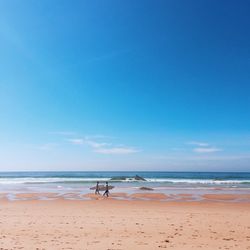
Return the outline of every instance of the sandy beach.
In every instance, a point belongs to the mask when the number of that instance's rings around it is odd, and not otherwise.
[[[238,249],[250,249],[250,202],[227,202],[230,198],[234,200],[234,196],[209,196],[202,201],[185,201],[185,194],[182,194],[183,201],[162,201],[157,199],[158,194],[145,195],[151,200],[141,200],[142,194],[133,196],[133,200],[119,200],[115,197],[126,197],[126,194],[114,194],[113,198],[104,199],[90,194],[90,200],[67,200],[60,198],[53,200],[26,200],[10,201],[3,197],[0,201],[0,249],[34,249],[39,250],[46,249],[73,249],[77,250],[98,249],[114,250],[137,249]],[[55,194],[42,194],[55,198]],[[31,194],[24,194],[24,197],[31,197]],[[164,198],[161,194],[159,199]]]

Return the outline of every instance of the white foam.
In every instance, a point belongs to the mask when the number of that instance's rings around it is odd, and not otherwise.
[[[112,178],[80,178],[70,177],[66,178],[54,177],[43,178],[25,177],[23,178],[0,178],[0,184],[4,185],[7,184],[30,184],[53,183],[77,183],[81,182],[84,183],[100,181],[101,182],[109,181],[114,182],[144,182],[140,180],[136,180],[133,178],[127,178],[124,180],[109,180]],[[202,179],[187,179],[161,178],[147,178],[145,183],[149,182],[153,183],[157,183],[188,184],[209,184],[213,185],[233,184],[231,185],[247,183],[250,185],[250,180],[236,180],[238,179],[232,180],[224,180]]]
[[[57,183],[78,182],[90,182],[103,181],[107,181],[111,178],[60,178],[56,177],[44,178],[36,178],[26,177],[24,178],[0,178],[0,184],[27,184],[38,183],[36,184],[43,183]]]
[[[166,178],[158,179],[154,178],[156,179],[150,178],[152,179],[145,179],[149,182],[157,182],[168,183],[166,182],[173,183],[179,183],[200,184],[237,184],[244,183],[248,182],[250,185],[250,180],[222,180],[204,179],[170,179]]]

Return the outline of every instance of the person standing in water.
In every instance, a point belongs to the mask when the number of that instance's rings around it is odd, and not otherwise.
[[[108,182],[106,182],[106,188],[104,193],[103,196],[105,196],[109,197],[109,191]]]
[[[99,190],[100,191],[99,185],[99,181],[97,181],[95,192],[95,194],[100,194]]]

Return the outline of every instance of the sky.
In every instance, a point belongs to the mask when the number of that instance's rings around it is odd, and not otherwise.
[[[0,0],[0,171],[85,170],[208,171],[250,171],[250,1],[212,0],[157,0],[123,0],[91,1],[79,0],[70,1]]]

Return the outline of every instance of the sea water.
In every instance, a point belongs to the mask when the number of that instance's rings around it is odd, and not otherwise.
[[[104,171],[71,171],[51,172],[0,172],[0,192],[15,193],[40,192],[70,193],[74,192],[83,193],[94,192],[89,189],[94,186],[97,181],[104,185],[107,180],[110,185],[114,186],[113,192],[124,192],[128,193],[141,192],[140,187],[149,187],[153,189],[152,192],[159,192],[168,194],[177,193],[219,193],[250,193],[250,172],[153,172],[131,171],[127,172],[115,171],[110,172]],[[146,180],[138,180],[134,177],[138,175]]]

